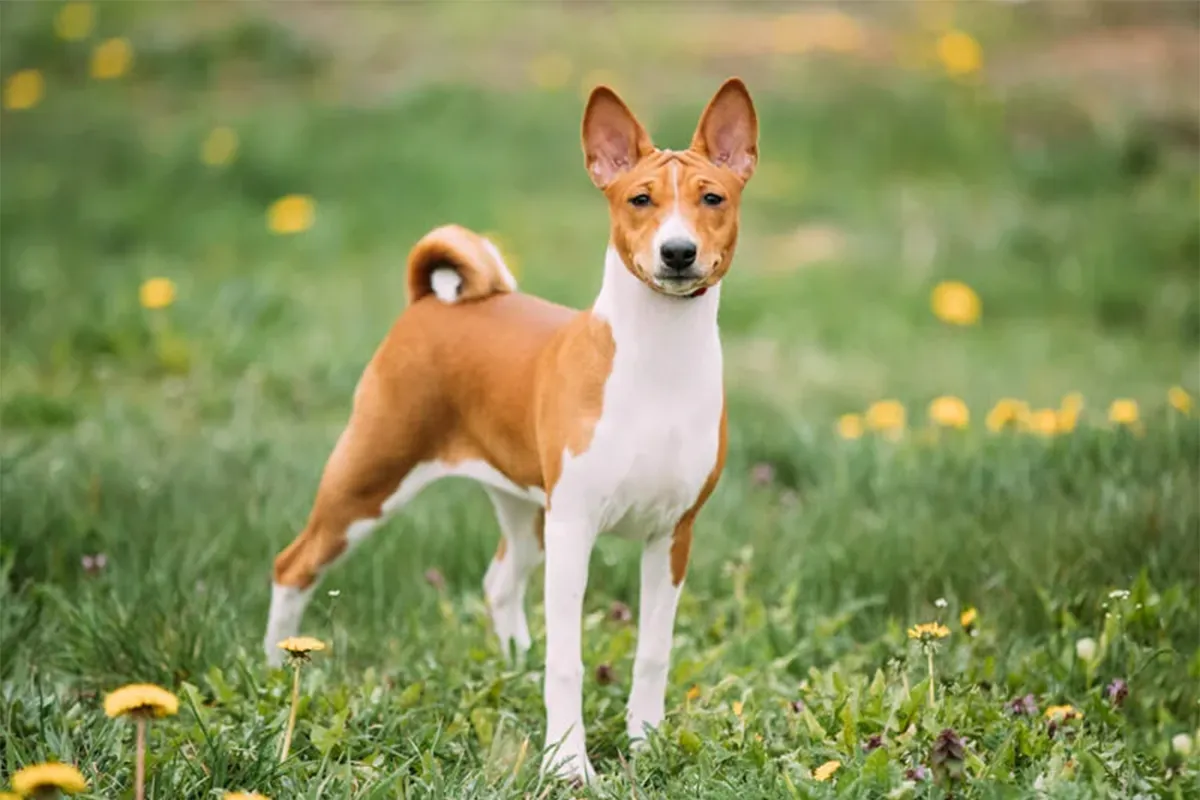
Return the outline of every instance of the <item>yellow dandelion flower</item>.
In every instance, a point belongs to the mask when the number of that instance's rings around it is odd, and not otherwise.
[[[694,700],[700,697],[701,693],[701,689],[698,685],[694,685],[687,690],[686,696],[687,700]]]
[[[15,792],[0,791],[0,800],[21,800],[21,796]]]
[[[291,194],[283,197],[275,201],[268,209],[268,226],[271,231],[277,234],[294,234],[307,230],[313,225],[315,217],[315,204],[311,197],[304,195]]]
[[[963,628],[970,628],[976,623],[978,616],[977,610],[973,607],[969,607],[960,613],[960,623]]]
[[[326,644],[320,640],[313,637],[305,636],[298,636],[284,639],[278,643],[278,647],[286,651],[293,656],[303,656],[309,653],[322,651],[326,649]]]
[[[93,29],[95,16],[92,4],[87,2],[67,2],[57,13],[54,20],[54,29],[59,38],[68,41],[77,41],[86,38]]]
[[[908,630],[907,634],[910,639],[918,639],[922,641],[945,638],[950,635],[950,630],[945,626],[936,622],[916,624]]]
[[[232,161],[236,153],[239,141],[236,132],[231,128],[222,126],[213,129],[205,139],[201,147],[201,158],[204,163],[210,166],[222,166]]]
[[[863,433],[863,421],[861,415],[854,413],[848,413],[840,416],[837,423],[837,429],[840,436],[846,439],[857,439],[861,437]]]
[[[166,689],[152,684],[130,684],[115,690],[105,696],[104,705],[106,715],[113,718],[129,714],[150,715],[160,717],[177,714],[179,705],[177,697]]]
[[[869,407],[866,413],[866,422],[868,427],[872,429],[892,433],[898,433],[905,426],[906,414],[904,406],[897,400],[882,400],[874,403]]]
[[[148,309],[161,309],[169,306],[174,302],[176,295],[176,288],[174,282],[167,278],[158,277],[145,280],[139,288],[139,300],[141,305]]]
[[[1078,392],[1071,392],[1064,396],[1060,404],[1060,410],[1065,411],[1072,411],[1077,413],[1082,410],[1084,403],[1084,399],[1082,394]]]
[[[571,60],[563,53],[546,53],[531,60],[527,69],[530,80],[538,88],[547,91],[561,89],[566,85],[570,78],[572,70]]]
[[[941,396],[932,401],[929,408],[929,418],[936,424],[947,427],[966,428],[969,422],[969,411],[966,405],[960,398],[953,396]]]
[[[1060,414],[1058,410],[1051,408],[1043,408],[1032,411],[1028,418],[1028,427],[1032,432],[1045,436],[1051,436],[1059,431]],[[1072,418],[1071,425],[1075,424]]]
[[[259,793],[251,792],[226,792],[223,797],[223,800],[271,800],[268,797]]]
[[[1190,413],[1192,406],[1192,399],[1188,392],[1181,387],[1175,386],[1168,390],[1168,400],[1171,406],[1180,413],[1185,415]]]
[[[68,793],[77,793],[85,791],[88,787],[86,780],[80,771],[72,765],[52,762],[28,766],[14,773],[11,778],[12,788],[22,796],[34,795],[44,790],[53,789]]]
[[[981,46],[973,37],[963,31],[951,30],[939,37],[936,47],[937,56],[948,74],[956,77],[968,75],[978,72],[981,68],[983,59]]]
[[[814,770],[813,775],[814,780],[821,782],[827,781],[841,766],[839,761],[835,760],[831,760],[822,764]]]
[[[986,427],[992,431],[1000,431],[1011,425],[1018,427],[1024,427],[1029,423],[1030,412],[1028,404],[1023,401],[1011,398],[1004,398],[998,401],[986,417]]]
[[[941,320],[949,324],[966,326],[977,323],[981,314],[981,300],[973,289],[964,283],[957,281],[945,281],[936,285],[931,295],[931,305],[933,313]]]
[[[133,59],[133,50],[129,41],[124,38],[111,38],[99,44],[93,49],[91,58],[90,71],[92,78],[99,80],[108,80],[118,78],[126,74],[130,69]]]
[[[1083,717],[1083,713],[1070,704],[1065,704],[1061,705],[1054,705],[1047,708],[1044,713],[1045,718],[1059,722],[1063,722]]]
[[[743,713],[744,707],[744,703],[741,701],[733,701],[732,706],[732,710],[735,716],[741,717]]]
[[[1115,400],[1111,403],[1108,416],[1110,421],[1120,424],[1129,425],[1135,424],[1138,420],[1139,416],[1138,404],[1135,400],[1122,398]]]
[[[3,104],[6,109],[13,110],[25,110],[35,107],[42,99],[44,92],[44,78],[40,70],[34,69],[23,69],[13,74],[5,81],[3,93]]]

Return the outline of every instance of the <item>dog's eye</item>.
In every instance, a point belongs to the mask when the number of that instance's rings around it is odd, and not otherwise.
[[[717,194],[709,192],[704,194],[702,197],[702,202],[706,205],[712,207],[718,206],[723,202],[724,198]]]
[[[649,205],[651,201],[650,195],[645,193],[640,193],[630,198],[629,203],[636,207],[644,207]]]

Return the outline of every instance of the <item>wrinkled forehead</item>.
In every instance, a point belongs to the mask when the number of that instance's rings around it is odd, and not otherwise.
[[[683,183],[699,179],[718,185],[732,187],[737,185],[737,181],[731,173],[719,167],[703,156],[691,150],[676,151],[667,149],[656,149],[654,153],[640,160],[619,182],[622,186],[645,185],[656,182]]]

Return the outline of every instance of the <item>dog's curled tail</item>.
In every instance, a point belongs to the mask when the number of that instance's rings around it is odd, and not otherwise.
[[[408,303],[412,304],[429,294],[448,304],[481,299],[496,294],[510,292],[516,289],[515,279],[505,263],[498,248],[485,237],[461,226],[450,224],[433,229],[414,245],[408,257],[407,276]]]

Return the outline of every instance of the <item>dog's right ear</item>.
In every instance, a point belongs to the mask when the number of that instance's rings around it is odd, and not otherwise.
[[[654,152],[654,146],[648,134],[619,96],[609,87],[601,85],[592,90],[584,113],[582,127],[582,142],[588,175],[597,187],[604,189],[621,173],[633,167],[641,158]]]

